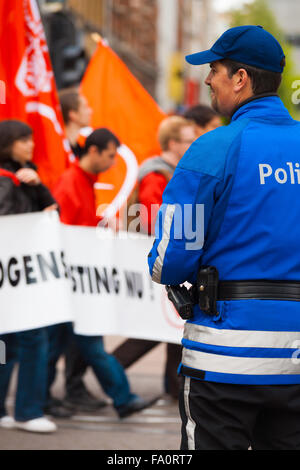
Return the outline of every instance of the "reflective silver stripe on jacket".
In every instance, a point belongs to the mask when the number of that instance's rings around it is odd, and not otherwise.
[[[296,358],[272,358],[264,357],[260,358],[254,357],[240,357],[221,355],[192,350],[184,348],[182,358],[182,365],[195,369],[219,373],[251,375],[283,375],[300,374],[300,360]]]
[[[188,340],[212,345],[230,347],[242,347],[265,348],[291,348],[293,349],[300,348],[300,332],[270,331],[240,330],[219,329],[190,323],[186,323],[184,329],[184,333],[183,337]]]
[[[157,248],[158,254],[153,267],[152,276],[152,281],[159,283],[161,282],[161,277],[164,259],[167,248],[169,243],[170,237],[170,232],[176,205],[168,205],[166,209],[164,220],[163,231],[163,235],[161,240]]]

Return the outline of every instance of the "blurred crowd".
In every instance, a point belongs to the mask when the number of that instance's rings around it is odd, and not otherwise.
[[[33,432],[52,432],[56,430],[55,418],[68,418],[79,411],[94,412],[109,404],[92,395],[86,386],[84,378],[87,368],[91,368],[102,389],[110,399],[118,417],[124,418],[151,406],[158,397],[146,400],[132,390],[125,370],[158,345],[157,341],[128,338],[110,354],[105,349],[102,336],[86,336],[75,334],[70,323],[66,323],[22,332],[0,335],[6,346],[6,365],[0,365],[0,427],[20,429]],[[86,100],[77,89],[68,89],[60,91],[60,100],[65,126],[65,132],[74,156],[74,161],[61,176],[52,192],[40,181],[37,168],[32,161],[34,142],[33,130],[25,123],[17,120],[0,121],[0,216],[41,211],[57,210],[63,223],[72,225],[97,226],[101,219],[96,213],[94,186],[99,174],[106,171],[114,164],[120,141],[110,130],[103,128],[94,129],[82,144],[79,139],[81,129],[90,125],[92,112]],[[178,163],[191,144],[199,137],[221,125],[221,118],[213,109],[205,105],[195,105],[180,115],[167,116],[159,126],[158,135],[161,153],[145,160],[139,169],[136,185],[127,204],[140,203],[149,210],[141,213],[140,231],[150,235],[154,233],[155,211],[151,210],[151,206],[159,207],[162,202],[162,194]],[[166,347],[166,360],[163,381],[164,398],[176,402],[178,398],[180,385],[177,369],[181,359],[181,345],[168,343]],[[60,357],[64,358],[65,397],[62,401],[51,395],[51,388],[56,376],[56,364]],[[12,372],[18,363],[18,376],[13,417],[8,412],[5,405]]]

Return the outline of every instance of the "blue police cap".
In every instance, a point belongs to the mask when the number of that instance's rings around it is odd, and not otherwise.
[[[248,25],[235,27],[225,31],[209,50],[195,53],[186,56],[186,61],[194,65],[199,65],[209,63],[226,58],[262,69],[282,73],[284,65],[284,53],[278,41],[268,32],[261,26]]]

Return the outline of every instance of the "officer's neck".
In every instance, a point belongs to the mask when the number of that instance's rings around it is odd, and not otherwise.
[[[255,94],[257,95],[252,94],[251,96],[241,101],[235,106],[230,114],[230,119],[235,114],[237,110],[246,104],[254,100],[271,96],[278,96],[277,93],[271,92],[265,92],[267,93]]]

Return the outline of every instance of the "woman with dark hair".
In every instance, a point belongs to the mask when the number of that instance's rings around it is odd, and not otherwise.
[[[6,364],[1,366],[0,373],[0,427],[11,428],[16,427],[27,431],[38,432],[51,432],[56,430],[56,425],[43,416],[46,398],[47,376],[48,337],[46,328],[37,328],[37,329],[1,335],[0,339],[6,344]],[[58,208],[49,190],[40,181],[35,165],[31,162],[34,146],[32,130],[27,124],[16,120],[8,120],[0,122],[0,215],[27,213]],[[12,370],[17,360],[19,363],[18,380],[15,407],[15,420],[6,413],[5,402]]]
[[[0,215],[16,214],[30,212],[53,209],[57,207],[55,201],[47,188],[40,181],[35,165],[31,162],[33,153],[34,145],[32,130],[29,126],[21,121],[15,120],[7,120],[0,122]]]

